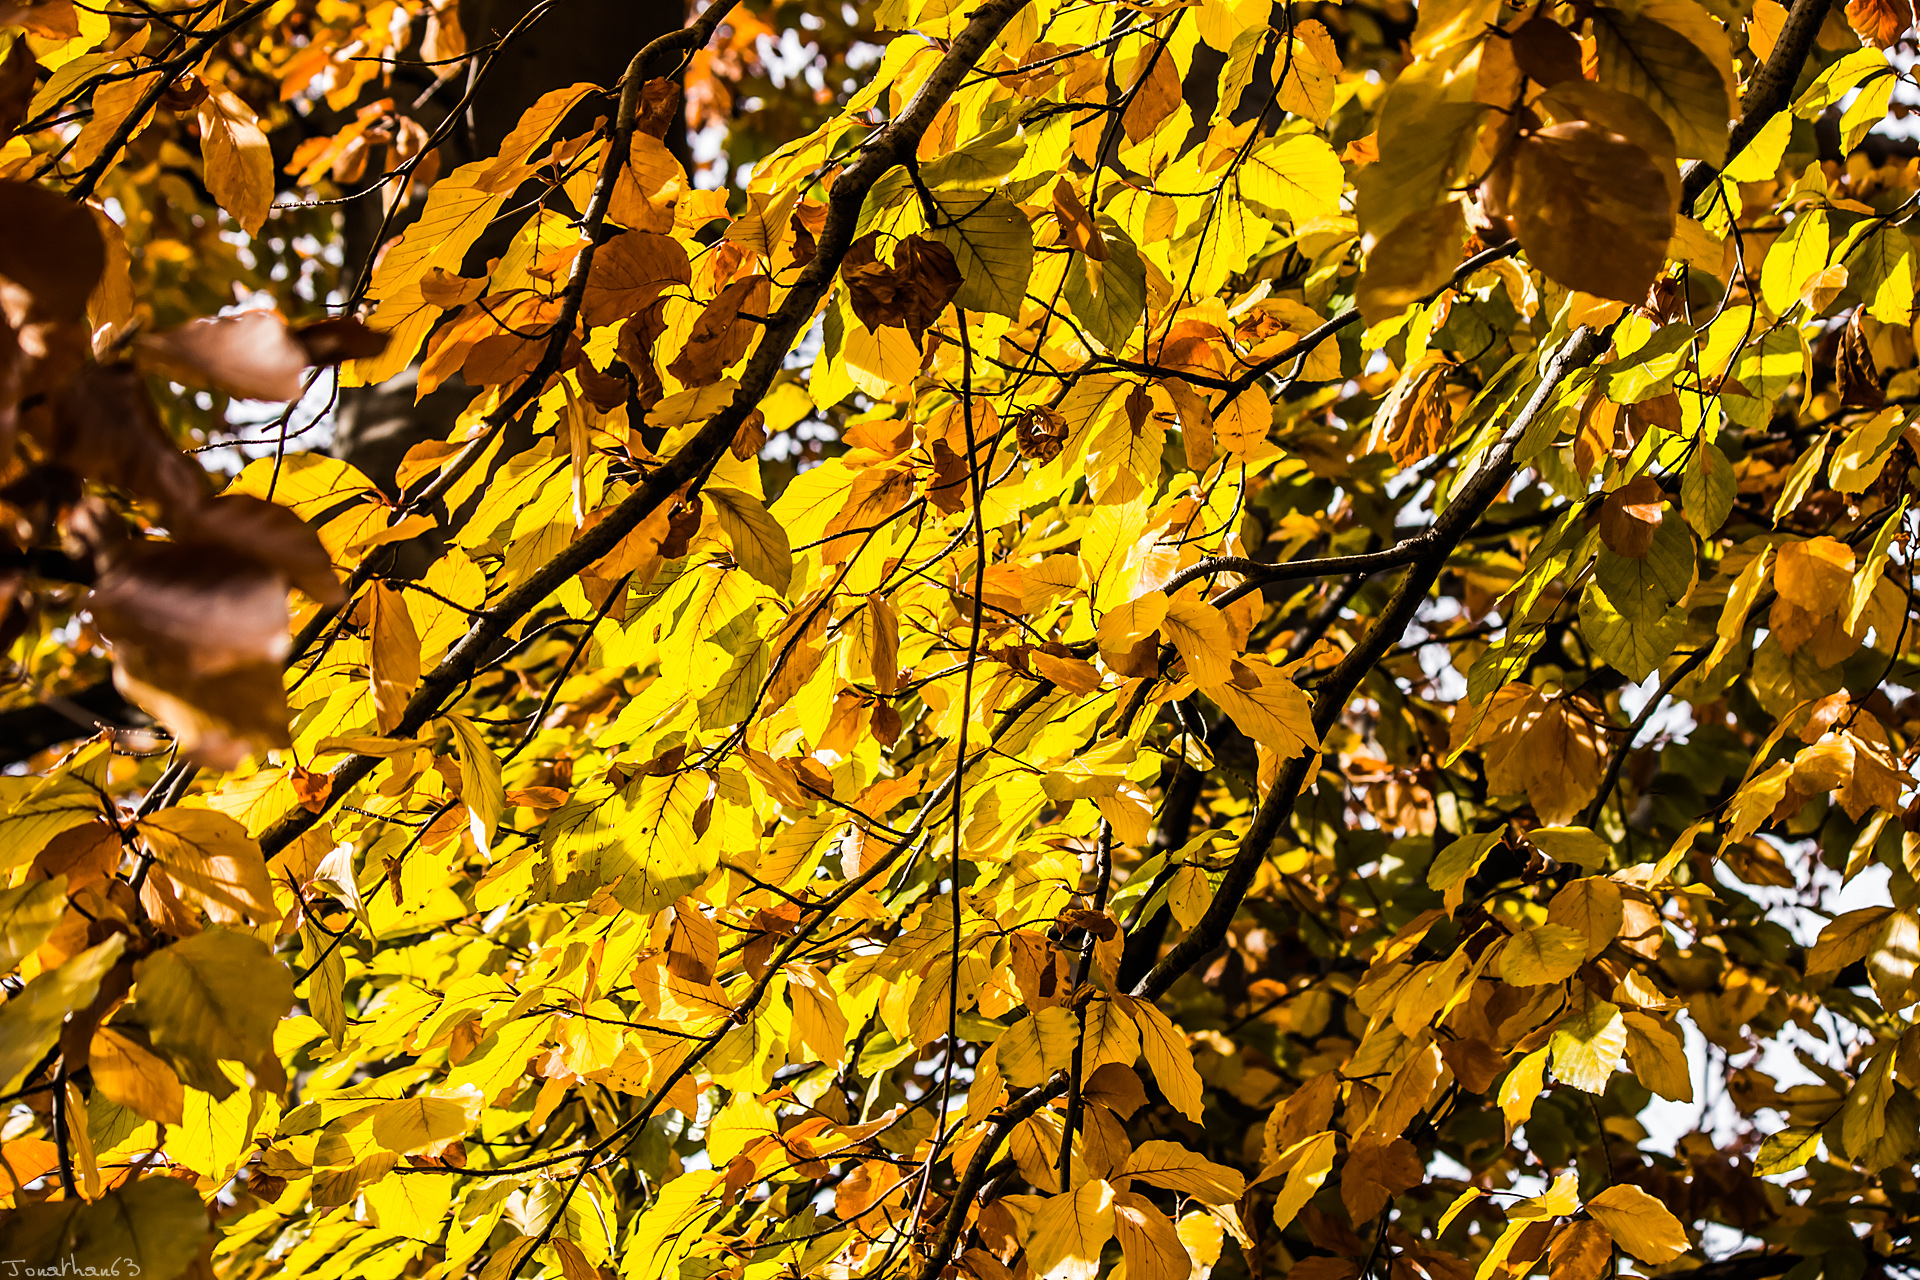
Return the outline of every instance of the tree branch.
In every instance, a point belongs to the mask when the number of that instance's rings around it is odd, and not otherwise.
[[[1735,158],[1771,119],[1786,108],[1833,0],[1794,0],[1768,61],[1751,79],[1741,101],[1741,116],[1729,130],[1727,158]],[[1691,161],[1683,170],[1681,210],[1690,211],[1695,201],[1718,177],[1721,170],[1703,160]]]
[[[0,765],[19,763],[50,747],[98,732],[101,727],[127,727],[147,721],[144,713],[126,701],[109,677],[68,695],[47,697],[44,701],[0,713]]]
[[[1550,360],[1531,399],[1426,534],[1408,541],[1422,551],[1387,607],[1365,637],[1323,684],[1312,706],[1315,729],[1322,736],[1338,718],[1357,683],[1402,632],[1444,566],[1447,557],[1514,474],[1514,449],[1569,374],[1595,360],[1605,348],[1605,341],[1584,326],[1573,333]],[[1255,820],[1201,920],[1133,989],[1134,997],[1154,1001],[1224,938],[1229,926],[1280,828],[1289,819],[1314,753],[1290,759],[1256,813]],[[1008,1104],[982,1140],[954,1192],[942,1231],[918,1279],[935,1280],[947,1263],[965,1223],[967,1208],[1000,1144],[1017,1124],[1069,1089],[1064,1076],[1037,1087]]]
[[[1403,544],[1415,557],[1390,602],[1363,639],[1329,675],[1313,701],[1312,718],[1316,733],[1323,736],[1339,717],[1354,689],[1387,649],[1396,642],[1441,571],[1449,555],[1513,475],[1516,445],[1550,402],[1561,380],[1599,357],[1606,343],[1584,326],[1573,333],[1550,360],[1532,397],[1429,530]],[[1155,999],[1223,939],[1273,841],[1290,816],[1315,755],[1310,753],[1289,760],[1259,807],[1249,831],[1202,918],[1133,990],[1137,998]]]
[[[683,486],[709,471],[770,387],[794,342],[810,323],[850,245],[865,195],[883,174],[915,153],[920,139],[962,77],[1026,0],[990,0],[981,6],[902,114],[881,130],[834,182],[816,253],[767,323],[731,402],[703,426],[674,457],[653,471],[602,520],[477,618],[436,669],[421,681],[391,736],[409,737],[442,712],[508,629],[559,587],[606,554]],[[589,223],[604,215],[618,167],[626,162],[617,144],[631,135],[639,78],[630,67],[618,126],[589,210]],[[294,807],[262,835],[262,848],[271,856],[313,825],[321,812]],[[373,771],[379,757],[352,754],[331,771],[330,805]],[[593,249],[592,236],[577,261],[568,293],[569,307],[577,309]],[[559,367],[552,350],[524,386],[536,386]]]

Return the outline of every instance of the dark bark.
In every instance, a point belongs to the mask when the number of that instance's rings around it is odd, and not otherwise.
[[[102,728],[129,728],[149,723],[144,713],[125,700],[109,678],[68,695],[53,697],[44,702],[0,713],[0,765],[17,764],[53,746],[93,735]]]

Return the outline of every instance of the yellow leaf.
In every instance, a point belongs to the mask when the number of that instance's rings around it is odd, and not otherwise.
[[[1623,898],[1619,885],[1603,877],[1586,877],[1570,882],[1555,894],[1548,907],[1548,923],[1569,927],[1579,932],[1584,940],[1584,959],[1593,960],[1618,936],[1624,920]]]
[[[1595,999],[1588,994],[1585,1005],[1564,1019],[1555,1030],[1550,1043],[1555,1079],[1589,1093],[1602,1094],[1626,1050],[1627,1030],[1619,1009],[1611,1003]]]
[[[108,1026],[96,1029],[89,1050],[89,1067],[95,1085],[109,1100],[159,1124],[181,1125],[184,1091],[175,1070],[142,1045]]]
[[[396,1176],[382,1179],[362,1192],[381,1230],[425,1242],[435,1242],[447,1232],[449,1211],[456,1191],[455,1179],[442,1176]]]
[[[1201,685],[1215,684],[1230,678],[1230,666],[1235,650],[1225,617],[1212,605],[1184,597],[1168,601],[1162,630],[1181,655],[1190,676]]]
[[[1895,911],[1892,906],[1873,906],[1849,911],[1831,921],[1824,927],[1807,959],[1806,966],[1809,976],[1835,973],[1858,960],[1863,960],[1877,948]]]
[[[1429,888],[1443,891],[1449,912],[1464,901],[1464,886],[1493,848],[1501,842],[1504,832],[1495,831],[1465,836],[1453,841],[1438,853],[1429,867],[1426,879]]]
[[[1900,409],[1889,407],[1849,432],[1840,445],[1835,448],[1829,467],[1832,488],[1841,493],[1861,493],[1877,479],[1894,444],[1901,436],[1903,417]]]
[[[1587,957],[1587,936],[1577,929],[1558,924],[1546,924],[1520,932],[1508,939],[1500,955],[1499,974],[1502,981],[1514,986],[1533,986],[1563,981],[1577,971]]]
[[[1098,642],[1104,653],[1124,654],[1159,629],[1167,618],[1171,605],[1164,592],[1152,591],[1107,610],[1101,617],[1097,631]]]
[[[1140,1057],[1140,1035],[1134,1023],[1117,1003],[1110,999],[1094,999],[1087,1004],[1085,1025],[1081,1035],[1084,1072],[1090,1076],[1108,1063],[1115,1063],[1128,1068]]]
[[[1168,885],[1167,905],[1175,920],[1184,928],[1192,928],[1202,917],[1213,896],[1208,876],[1202,868],[1190,865],[1179,867]]]
[[[748,574],[783,597],[787,594],[793,571],[793,560],[786,532],[758,500],[745,493],[723,486],[710,485],[702,490],[703,497],[711,503],[722,532],[738,563]]]
[[[373,530],[358,536],[346,544],[344,549],[349,556],[360,556],[377,547],[410,540],[439,527],[435,517],[424,515],[408,515],[386,528]]]
[[[442,718],[452,730],[459,758],[461,782],[461,801],[467,807],[470,827],[476,846],[484,853],[490,855],[494,833],[505,804],[501,761],[486,742],[479,728],[464,716],[450,713]]]
[[[1129,1280],[1185,1280],[1192,1270],[1192,1261],[1178,1231],[1170,1220],[1143,1195],[1124,1190],[1113,1196],[1114,1224],[1125,1259]]]
[[[377,581],[372,585],[368,598],[371,637],[369,667],[378,727],[384,734],[395,730],[420,677],[420,646],[404,593]]]
[[[1220,1218],[1206,1212],[1196,1211],[1184,1215],[1177,1224],[1176,1231],[1194,1266],[1204,1271],[1217,1263],[1222,1251],[1224,1233]]]
[[[1114,1190],[1106,1181],[1092,1178],[1073,1192],[1045,1198],[1034,1208],[1025,1243],[1028,1264],[1038,1280],[1093,1280],[1098,1273],[1100,1254],[1115,1228]],[[1033,1201],[1039,1197],[1022,1197]]]
[[[1627,1031],[1627,1058],[1634,1077],[1658,1095],[1679,1102],[1691,1102],[1694,1096],[1684,1041],[1670,1023],[1643,1013],[1629,1011],[1624,1014]]]
[[[0,1006],[0,1092],[14,1092],[54,1044],[67,1015],[92,1003],[102,980],[118,959],[127,936],[116,932],[98,945],[80,953],[50,972],[42,973]]]
[[[1446,1230],[1457,1217],[1486,1193],[1478,1188],[1470,1186],[1453,1199],[1434,1227],[1434,1235],[1436,1239],[1445,1234]]]
[[[1138,1178],[1155,1186],[1189,1195],[1206,1204],[1228,1204],[1238,1201],[1246,1190],[1245,1177],[1237,1171],[1210,1161],[1175,1142],[1152,1139],[1135,1148],[1121,1170],[1122,1175]]]
[[[454,1098],[421,1096],[399,1099],[383,1103],[375,1110],[371,1123],[371,1136],[382,1148],[404,1154],[439,1145],[466,1132],[471,1122],[469,1104]],[[482,1102],[474,1089],[474,1103]]]
[[[199,107],[198,114],[206,184],[215,199],[249,235],[258,232],[266,221],[275,193],[274,168],[270,144],[252,109],[230,90],[214,82]]]
[[[47,880],[33,880],[11,889],[0,890],[0,972],[10,972],[27,956],[36,951],[52,932],[66,910],[67,877],[62,874]]]
[[[1783,316],[1798,304],[1806,282],[1826,267],[1829,247],[1828,221],[1825,212],[1817,207],[1801,211],[1768,251],[1761,269],[1761,294],[1766,304],[1776,315]]]
[[[1254,654],[1231,662],[1232,679],[1204,686],[1202,691],[1226,712],[1243,732],[1284,760],[1318,748],[1320,736],[1313,727],[1310,699],[1291,677]]]
[[[1578,1206],[1578,1178],[1574,1172],[1568,1171],[1560,1175],[1545,1193],[1518,1202],[1508,1209],[1509,1220],[1528,1221],[1570,1215]]]
[[[1284,1231],[1325,1181],[1331,1170],[1337,1146],[1336,1135],[1331,1132],[1322,1132],[1303,1139],[1282,1153],[1276,1164],[1287,1173],[1287,1180],[1275,1201],[1274,1220],[1277,1227]]]
[[[1758,59],[1764,61],[1770,58],[1779,35],[1787,19],[1786,8],[1774,0],[1756,0],[1747,28],[1749,45]]]
[[[137,828],[145,844],[185,898],[201,906],[215,923],[266,922],[281,918],[274,905],[266,865],[258,844],[247,836],[245,828],[233,818],[210,809],[174,808],[161,811],[141,820]]]
[[[1309,131],[1267,143],[1251,152],[1239,171],[1238,182],[1240,196],[1263,213],[1298,223],[1337,212],[1346,176],[1338,156],[1324,139]]]
[[[39,782],[28,795],[20,799],[0,817],[0,870],[26,865],[56,836],[99,819],[101,802],[97,793],[66,777]]]
[[[185,1274],[204,1247],[209,1247],[209,1219],[198,1194],[190,1183],[155,1174],[110,1189],[98,1200],[63,1199],[16,1207],[0,1227],[0,1257],[23,1261],[22,1273],[39,1267],[48,1275],[76,1275],[177,1277]]]
[[[1273,427],[1272,406],[1264,391],[1256,385],[1248,388],[1230,402],[1211,414],[1215,435],[1221,448],[1244,459],[1261,449]]]
[[[1524,1123],[1530,1118],[1533,1107],[1544,1087],[1544,1077],[1550,1050],[1544,1047],[1527,1055],[1507,1075],[1500,1088],[1497,1099],[1503,1111],[1509,1131]]]
[[[1139,1032],[1144,1056],[1162,1092],[1179,1112],[1195,1123],[1202,1122],[1204,1089],[1184,1035],[1161,1010],[1149,1002],[1120,994],[1113,999],[1131,1018]]]
[[[1416,1045],[1384,1085],[1377,1107],[1367,1123],[1366,1131],[1388,1137],[1400,1136],[1430,1101],[1443,1069],[1443,1058],[1437,1046],[1429,1042]]]
[[[135,968],[135,996],[154,1045],[173,1062],[185,1082],[225,1100],[236,1087],[217,1063],[226,1059],[253,1068],[272,1047],[273,1028],[294,1002],[292,977],[285,965],[254,937],[216,927],[147,955]]]
[[[1605,1228],[1622,1249],[1648,1264],[1657,1265],[1673,1260],[1689,1250],[1689,1242],[1683,1226],[1662,1202],[1638,1187],[1630,1184],[1619,1184],[1606,1189],[1586,1203],[1585,1210]]]
[[[1079,1037],[1077,1018],[1065,1006],[1053,1006],[1039,1011],[1017,1023],[1000,1037],[995,1046],[997,1062],[1004,1078],[1016,1088],[1030,1088],[1043,1082],[1055,1072],[1071,1065],[1073,1047]]]

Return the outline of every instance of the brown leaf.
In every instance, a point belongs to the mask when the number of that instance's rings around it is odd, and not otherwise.
[[[285,576],[288,582],[322,604],[337,605],[345,602],[345,593],[318,534],[290,509],[246,494],[225,494],[200,504],[181,524],[179,536],[187,542],[219,544]]]
[[[1534,264],[1560,284],[1608,298],[1635,302],[1643,298],[1660,271],[1675,224],[1676,194],[1667,176],[1643,148],[1618,133],[1584,119],[1548,126],[1521,138],[1512,157],[1509,184],[1499,205],[1509,211],[1514,232]]]
[[[34,3],[23,3],[18,0],[8,0],[0,5],[0,28],[19,26],[35,35],[51,40],[67,40],[77,37],[80,33],[77,14],[72,0],[40,0]]]
[[[1678,432],[1684,427],[1677,393],[1668,392],[1623,408],[1629,418],[1629,434],[1636,443],[1644,434],[1645,426],[1655,426]]]
[[[1877,408],[1885,402],[1884,387],[1868,342],[1861,328],[1862,309],[1856,311],[1843,332],[1839,343],[1836,365],[1841,405],[1853,407]]]
[[[1440,1046],[1442,1057],[1463,1089],[1472,1094],[1483,1094],[1506,1067],[1505,1058],[1489,1044],[1480,1039],[1454,1039],[1441,1042]]]
[[[944,244],[917,235],[897,241],[894,252],[895,262],[891,268],[877,258],[878,233],[870,233],[853,244],[841,266],[849,304],[858,320],[872,332],[888,326],[908,329],[917,343],[953,297],[961,281],[956,262]]]
[[[659,542],[659,555],[664,560],[676,560],[686,555],[690,540],[699,531],[703,518],[703,502],[697,495],[691,501],[674,506],[667,520],[665,536]]]
[[[209,485],[205,473],[178,450],[160,422],[143,377],[132,364],[122,363],[108,366],[89,365],[61,394],[51,415],[28,417],[26,430],[37,439],[49,462],[104,485],[156,503],[169,513],[194,509],[205,497]]]
[[[0,238],[0,275],[26,292],[27,306],[17,314],[13,300],[0,291],[7,315],[16,326],[35,321],[85,322],[87,300],[104,272],[105,248],[89,209],[36,184],[0,180],[0,226],[6,227],[6,235]]]
[[[742,422],[729,446],[731,454],[742,462],[756,458],[767,440],[764,412],[756,408]]]
[[[0,60],[0,137],[9,134],[24,120],[35,90],[37,63],[27,41],[16,39],[4,60]]]
[[[968,505],[970,470],[964,460],[941,438],[933,441],[930,448],[933,460],[932,473],[926,481],[926,495],[942,513],[951,515]]]
[[[1458,263],[1467,231],[1463,206],[1455,200],[1409,214],[1377,241],[1367,257],[1357,299],[1363,315],[1378,319],[1393,315],[1447,283]]]
[[[1360,1264],[1352,1259],[1327,1255],[1317,1255],[1300,1259],[1287,1273],[1288,1280],[1353,1280],[1360,1275]]]
[[[1635,559],[1642,559],[1647,555],[1663,517],[1664,495],[1654,477],[1643,474],[1607,496],[1601,508],[1600,529],[1603,542],[1616,554]]]
[[[270,144],[254,110],[234,92],[210,83],[208,96],[199,103],[197,114],[207,187],[219,203],[249,235],[259,232],[270,213],[275,190],[274,166]]]
[[[327,800],[331,793],[332,777],[327,772],[310,770],[296,765],[289,774],[288,780],[300,805],[309,811],[317,814],[325,812]]]
[[[463,277],[440,267],[431,267],[421,280],[420,289],[423,299],[432,305],[446,309],[462,308],[485,293],[488,280]]]
[[[1369,1135],[1355,1141],[1351,1147],[1340,1180],[1342,1199],[1355,1225],[1368,1221],[1391,1201],[1393,1197],[1425,1180],[1423,1164],[1413,1144],[1402,1137]]]
[[[334,365],[350,359],[369,359],[382,353],[388,344],[388,335],[369,328],[359,320],[349,317],[337,317],[298,327],[292,330],[293,339],[305,350],[308,363],[312,365]]]
[[[1017,447],[1021,456],[1044,464],[1050,462],[1059,455],[1063,448],[1068,429],[1064,418],[1052,409],[1044,407],[1035,407],[1022,413],[1015,421]]]
[[[1139,80],[1130,90],[1131,95],[1122,117],[1122,125],[1129,142],[1137,143],[1154,132],[1177,108],[1182,100],[1182,84],[1172,53],[1157,42],[1148,46],[1140,56]]]
[[[281,401],[295,399],[303,393],[302,373],[310,361],[305,347],[291,335],[284,319],[272,311],[256,310],[229,316],[201,319],[171,331],[138,337],[133,347],[145,366],[177,382],[217,390],[241,398]]]
[[[1849,545],[1835,538],[1824,536],[1802,541],[1785,543],[1780,547],[1774,573],[1774,582],[1781,601],[1803,610],[1817,618],[1834,614],[1845,600],[1856,564],[1855,552]]]
[[[1550,1247],[1549,1280],[1592,1280],[1612,1270],[1612,1237],[1600,1223],[1592,1220],[1581,1220],[1568,1223],[1553,1240]]]
[[[291,746],[281,662],[254,663],[207,675],[164,664],[133,644],[115,649],[115,683],[122,693],[169,729],[186,759],[209,769],[232,769],[253,752]]]
[[[187,757],[210,767],[231,768],[253,750],[290,745],[281,670],[289,645],[286,576],[254,556],[222,541],[137,542],[103,547],[105,566],[88,602],[99,631],[113,646],[116,682],[122,692],[170,728]]]
[[[28,872],[28,879],[48,879],[62,875],[66,876],[68,893],[74,893],[90,884],[102,883],[112,877],[121,860],[123,848],[119,834],[106,822],[88,822],[55,835],[35,857]]]
[[[684,348],[675,358],[667,370],[689,388],[709,385],[720,377],[723,370],[745,355],[764,321],[770,296],[770,282],[766,276],[755,275],[736,280],[721,290],[695,321]]]
[[[1082,1096],[1088,1101],[1106,1107],[1123,1119],[1129,1118],[1141,1107],[1146,1105],[1148,1100],[1137,1072],[1131,1067],[1118,1062],[1106,1062],[1088,1076],[1082,1088]]]
[[[1097,261],[1105,261],[1110,257],[1107,245],[1093,218],[1076,192],[1070,179],[1062,177],[1052,190],[1052,208],[1060,222],[1063,241],[1074,249]]]
[[[1618,431],[1621,408],[1596,389],[1589,392],[1581,404],[1574,446],[1574,463],[1582,477],[1590,478],[1599,462],[1613,451]]]
[[[642,85],[635,123],[636,131],[661,139],[665,138],[679,111],[682,93],[680,85],[671,79],[653,78]]]
[[[1452,429],[1452,410],[1444,395],[1445,381],[1452,367],[1443,361],[1436,361],[1402,381],[1380,410],[1376,420],[1377,445],[1384,445],[1399,466],[1408,466],[1436,453],[1446,444]]]
[[[88,603],[103,634],[117,646],[125,642],[189,676],[211,676],[261,661],[282,661],[288,647],[285,580],[253,559],[227,548],[195,543],[133,542],[113,551]]]
[[[595,253],[591,275],[583,296],[582,313],[589,328],[597,328],[640,313],[671,285],[687,285],[691,280],[691,269],[685,249],[672,236],[630,230],[614,238]]]
[[[1581,46],[1578,39],[1568,28],[1544,16],[1535,16],[1514,30],[1511,39],[1511,51],[1520,69],[1535,82],[1550,88],[1565,81],[1581,79],[1583,75]]]
[[[1847,21],[1863,42],[1884,49],[1896,43],[1914,23],[1914,13],[1910,0],[1848,0],[1845,10]]]

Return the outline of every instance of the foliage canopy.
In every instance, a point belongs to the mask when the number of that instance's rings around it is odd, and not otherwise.
[[[480,25],[481,0],[0,1],[0,618],[12,682],[0,707],[0,969],[0,1261],[174,1277],[831,1278],[1459,1280],[1653,1273],[1847,1280],[1920,1264],[1920,809],[1906,809],[1914,755],[1915,215],[1920,178],[1898,131],[1906,0],[1613,0],[1272,5],[1271,0],[884,0],[869,8],[714,0],[639,49],[615,82],[549,84],[497,138],[474,123],[492,68],[556,8]],[[329,454],[315,404],[403,381],[466,398],[451,431],[413,443],[390,475]]]

